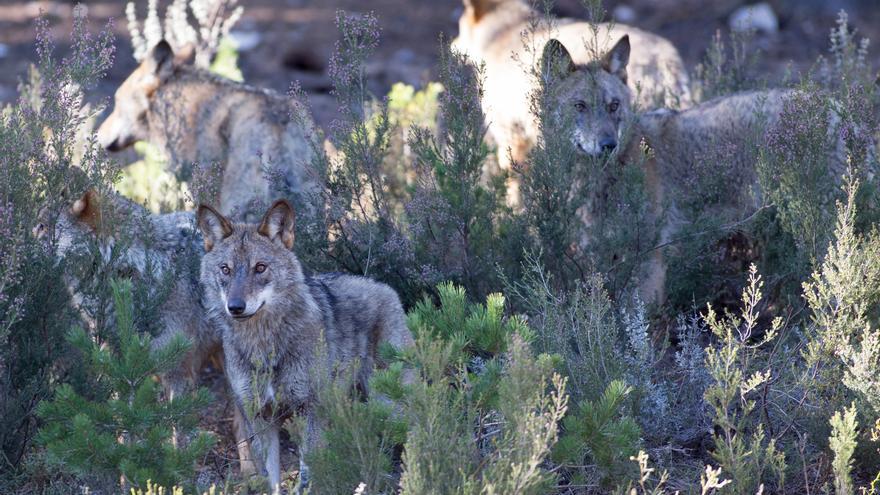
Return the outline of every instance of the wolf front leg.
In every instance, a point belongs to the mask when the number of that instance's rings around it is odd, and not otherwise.
[[[234,407],[233,425],[235,433],[236,447],[238,453],[240,464],[240,473],[242,478],[246,478],[257,473],[255,461],[249,447],[251,435],[247,431],[247,420],[239,407]]]
[[[300,467],[299,482],[297,493],[301,495],[308,489],[310,481],[310,470],[305,460],[306,456],[317,449],[321,436],[321,429],[317,419],[312,411],[306,414],[306,427],[302,437],[299,443],[299,463]]]
[[[268,479],[273,495],[280,495],[280,431],[276,421],[259,416],[252,418],[246,414],[240,403],[237,407],[243,436],[248,439],[248,448],[243,449],[250,452],[249,461],[254,464],[248,464],[242,461],[241,467],[244,475],[244,469],[249,465],[255,465],[259,472]],[[242,449],[239,447],[239,455],[242,456]]]
[[[273,495],[281,495],[280,443],[280,429],[276,421],[272,418],[264,418],[259,416],[252,421],[246,421],[250,426],[250,451],[256,463],[260,468],[263,475],[267,477]]]

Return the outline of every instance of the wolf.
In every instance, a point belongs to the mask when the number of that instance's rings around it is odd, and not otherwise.
[[[304,453],[315,447],[319,435],[313,408],[316,401],[316,381],[322,378],[315,370],[331,371],[352,367],[356,385],[364,392],[381,343],[399,349],[410,347],[413,341],[397,293],[389,286],[364,277],[341,274],[307,275],[294,252],[294,211],[288,202],[279,199],[268,209],[259,224],[233,223],[212,207],[202,204],[197,211],[197,224],[203,235],[205,251],[202,261],[200,278],[209,315],[222,332],[226,374],[236,397],[236,404],[245,418],[245,430],[258,465],[268,477],[273,493],[280,493],[279,427],[285,418],[298,413],[307,419],[306,437],[300,445],[301,478],[305,484],[308,478],[308,467],[303,463]]]
[[[459,19],[459,34],[452,44],[454,49],[466,55],[478,65],[485,64],[483,109],[489,128],[488,133],[498,147],[498,160],[501,170],[508,170],[512,163],[521,163],[539,137],[539,129],[531,110],[531,102],[541,83],[535,75],[538,69],[540,50],[550,39],[556,39],[570,50],[578,67],[588,65],[603,57],[610,43],[627,35],[636,49],[627,71],[619,73],[641,107],[647,109],[663,106],[674,108],[686,108],[693,103],[686,68],[676,48],[667,39],[624,24],[592,24],[572,19],[557,19],[553,26],[536,25],[533,20],[540,17],[527,0],[464,0],[464,9]],[[515,194],[516,184],[511,184]]]
[[[199,231],[195,227],[194,212],[178,212],[163,214],[151,214],[139,205],[113,193],[101,193],[91,188],[59,210],[48,206],[41,210],[32,234],[52,251],[60,264],[80,256],[89,256],[90,246],[96,245],[99,263],[114,270],[110,275],[138,278],[146,282],[152,297],[163,301],[158,309],[158,333],[153,340],[154,347],[163,347],[176,337],[183,336],[191,346],[177,366],[160,377],[168,401],[192,389],[199,372],[208,363],[223,363],[221,334],[212,323],[202,303],[197,264],[203,254],[203,245]],[[73,304],[88,327],[93,330],[97,327],[96,314],[109,311],[88,295],[89,276],[65,270],[64,278]],[[233,420],[239,454],[245,474],[254,470],[241,427],[243,423],[235,410]],[[171,285],[167,293],[158,294],[162,281]],[[173,439],[176,443],[183,441],[176,433]]]
[[[719,97],[684,110],[664,108],[641,112],[633,108],[634,95],[626,83],[631,47],[625,35],[597,62],[579,65],[563,44],[555,39],[548,40],[542,55],[542,72],[549,78],[547,88],[556,120],[577,153],[592,159],[603,157],[616,163],[635,163],[642,167],[645,191],[650,202],[648,210],[649,218],[658,230],[658,248],[652,250],[639,271],[639,296],[647,303],[661,303],[665,300],[666,256],[674,247],[676,234],[689,222],[682,213],[681,204],[693,204],[704,191],[695,190],[694,178],[697,174],[725,178],[718,197],[703,207],[704,213],[733,224],[755,213],[765,202],[758,179],[757,164],[761,148],[767,145],[769,132],[777,128],[787,102],[802,95],[797,89],[774,89],[743,92]],[[832,103],[829,108],[827,133],[831,144],[828,157],[831,174],[839,179],[846,169],[846,146],[836,129],[840,119]],[[591,198],[584,198],[585,205],[579,212],[584,225],[592,224]],[[592,241],[582,236],[581,248]]]
[[[275,93],[232,81],[195,67],[187,61],[186,53],[175,55],[167,41],[160,41],[115,92],[113,111],[97,129],[98,143],[109,151],[120,151],[140,140],[146,140],[164,150],[171,164],[186,176],[186,167],[196,163],[205,166],[219,165],[222,175],[219,191],[219,208],[226,214],[249,215],[253,202],[268,202],[276,189],[290,192],[307,207],[313,207],[321,179],[309,166],[314,155],[317,132],[312,119],[306,107]]]
[[[634,133],[639,138],[631,140],[632,146],[642,143],[649,149],[650,159],[645,161],[645,185],[653,204],[651,208],[660,226],[659,245],[666,248],[655,250],[641,288],[643,299],[662,302],[665,297],[666,265],[664,252],[675,248],[675,236],[689,220],[682,212],[681,204],[701,202],[702,213],[732,224],[741,222],[755,214],[767,201],[762,190],[757,167],[761,150],[769,144],[770,133],[776,131],[786,108],[809,96],[798,89],[770,89],[742,92],[719,97],[685,110],[659,109],[638,115]],[[841,181],[847,169],[847,145],[839,128],[841,119],[836,106],[833,102],[828,106],[827,129],[827,159],[829,180]],[[698,176],[715,177],[714,182],[720,184],[711,204],[702,202],[706,191],[697,190],[694,180]],[[868,149],[867,161],[870,174],[874,165],[873,150]]]

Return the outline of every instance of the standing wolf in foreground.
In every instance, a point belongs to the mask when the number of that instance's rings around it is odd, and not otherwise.
[[[459,20],[459,34],[453,43],[454,48],[471,58],[477,64],[485,63],[484,97],[482,103],[490,134],[498,146],[498,161],[502,169],[508,170],[512,162],[522,162],[539,137],[539,130],[532,112],[532,99],[538,88],[537,74],[541,48],[553,37],[570,50],[576,65],[587,65],[601,59],[612,43],[626,35],[636,49],[627,69],[621,73],[624,82],[637,97],[640,106],[647,109],[662,106],[677,108],[691,106],[689,79],[683,62],[675,47],[666,39],[636,28],[620,24],[596,24],[570,19],[560,19],[552,29],[540,25],[535,32],[530,32],[530,22],[540,16],[525,0],[463,0],[465,8]],[[562,102],[569,107],[576,102]]]
[[[110,265],[117,271],[111,275],[135,278],[149,284],[153,297],[163,301],[157,309],[158,331],[152,342],[156,348],[165,347],[174,337],[183,336],[191,345],[177,366],[161,377],[166,396],[170,400],[193,389],[201,369],[211,360],[218,359],[222,362],[222,346],[219,332],[211,323],[202,304],[197,273],[189,264],[197,261],[203,254],[192,211],[157,215],[126,199],[113,194],[102,195],[91,188],[67,206],[56,216],[45,207],[40,213],[38,222],[32,234],[53,249],[58,260],[87,255],[90,243],[96,243],[103,264]],[[64,278],[73,304],[90,330],[96,329],[95,315],[103,310],[88,294],[91,281],[66,272]],[[236,408],[233,420],[237,448],[244,473],[255,472],[242,429],[243,423]],[[165,289],[163,281],[170,284],[169,293],[157,294]],[[124,218],[111,220],[108,214]],[[175,432],[174,442],[182,441]],[[104,270],[103,265],[92,270]]]
[[[235,393],[237,405],[247,418],[245,432],[251,440],[251,452],[268,478],[274,493],[280,493],[279,431],[282,420],[298,412],[307,418],[306,438],[300,445],[301,477],[307,481],[307,469],[303,462],[304,453],[314,448],[319,436],[312,411],[316,398],[314,370],[334,370],[356,365],[355,383],[365,391],[380,344],[387,343],[398,349],[411,346],[412,337],[406,325],[405,314],[395,291],[386,285],[363,277],[339,274],[305,275],[297,257],[292,251],[294,240],[294,211],[284,200],[273,203],[259,224],[234,224],[211,207],[202,204],[197,211],[197,224],[203,234],[206,252],[201,265],[201,279],[208,311],[222,331],[227,376]]]
[[[310,115],[304,107],[271,91],[258,89],[226,79],[195,67],[175,55],[167,42],[161,41],[116,91],[114,109],[97,131],[99,143],[109,151],[123,150],[139,140],[145,140],[163,149],[172,166],[178,169],[197,163],[205,166],[219,163],[222,171],[219,205],[224,214],[244,214],[253,200],[269,201],[273,185],[300,195],[305,205],[312,206],[315,199],[308,197],[317,190],[320,181],[308,167],[313,154],[312,145],[316,132]],[[281,180],[283,184],[271,184],[264,176],[267,169],[277,170],[271,181]]]

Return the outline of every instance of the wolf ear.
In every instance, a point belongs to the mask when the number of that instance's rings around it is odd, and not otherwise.
[[[209,253],[215,244],[230,236],[233,231],[233,227],[230,221],[210,206],[201,203],[198,208],[196,217],[198,227],[202,233],[204,241],[205,251]]]
[[[568,51],[561,42],[555,39],[551,39],[547,41],[543,50],[541,62],[542,74],[545,80],[552,78],[566,76],[576,71],[577,67]]]
[[[292,249],[294,242],[294,232],[295,218],[294,211],[290,204],[285,200],[277,200],[268,210],[264,216],[258,228],[258,233],[272,240],[279,239],[287,249]]]
[[[175,56],[172,47],[167,41],[163,39],[156,44],[147,57],[150,63],[153,74],[157,76],[161,82],[168,79],[173,72],[175,61]]]
[[[629,60],[630,52],[630,43],[628,35],[624,35],[603,57],[601,63],[604,70],[618,77],[625,83],[627,82],[627,73],[626,68]]]
[[[98,192],[93,189],[88,189],[70,208],[70,213],[75,221],[87,225],[96,234],[101,223],[101,215]]]
[[[506,0],[463,0],[466,14],[470,16],[472,22],[476,22],[492,10],[505,1]]]

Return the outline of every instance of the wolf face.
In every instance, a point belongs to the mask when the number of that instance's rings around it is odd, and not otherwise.
[[[550,39],[545,46],[542,61],[542,77],[546,79],[555,116],[570,127],[570,140],[579,152],[589,156],[596,156],[617,151],[620,144],[626,121],[630,117],[632,96],[627,84],[626,67],[629,59],[630,47],[628,36],[624,36],[597,62],[582,66],[576,65],[568,51],[558,40]]]
[[[287,284],[301,272],[298,262],[291,252],[294,238],[294,213],[292,207],[284,200],[276,202],[267,212],[259,226],[235,225],[208,205],[201,205],[197,214],[197,223],[204,237],[206,255],[203,260],[202,281],[223,303],[227,315],[235,321],[243,322],[261,314],[263,308],[271,305]]]
[[[99,145],[110,151],[119,151],[131,146],[135,141],[148,139],[149,127],[148,114],[153,96],[163,83],[173,74],[175,61],[174,54],[169,44],[163,40],[158,43],[138,67],[123,83],[116,92],[114,98],[114,110],[99,127],[97,134]]]

